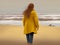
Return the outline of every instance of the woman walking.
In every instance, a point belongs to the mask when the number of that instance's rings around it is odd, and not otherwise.
[[[34,4],[32,3],[30,3],[27,8],[23,13],[24,16],[23,21],[24,30],[24,34],[26,34],[27,41],[27,45],[32,45],[33,41],[33,35],[36,34],[38,29],[39,29],[38,18],[35,10],[34,9]]]

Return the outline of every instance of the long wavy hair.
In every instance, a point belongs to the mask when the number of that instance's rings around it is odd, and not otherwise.
[[[34,4],[32,3],[30,3],[27,8],[23,13],[23,15],[29,18],[32,10],[34,9]]]

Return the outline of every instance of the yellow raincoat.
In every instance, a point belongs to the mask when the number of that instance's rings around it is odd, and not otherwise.
[[[31,13],[29,18],[27,18],[24,14],[23,22],[24,30],[24,34],[28,34],[32,32],[34,32],[36,35],[37,31],[38,27],[39,29],[38,19],[37,15],[34,9]]]

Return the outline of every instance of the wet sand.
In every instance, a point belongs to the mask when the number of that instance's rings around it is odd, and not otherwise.
[[[13,25],[0,25],[0,45],[26,45],[27,44],[26,40],[23,29],[23,26]],[[60,45],[60,26],[55,27],[57,26],[43,26],[41,24],[37,34],[34,35],[33,45]]]

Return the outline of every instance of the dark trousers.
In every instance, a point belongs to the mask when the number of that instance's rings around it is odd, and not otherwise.
[[[35,33],[31,32],[33,33],[26,34],[27,41],[28,43],[32,43],[33,41],[33,34]]]

